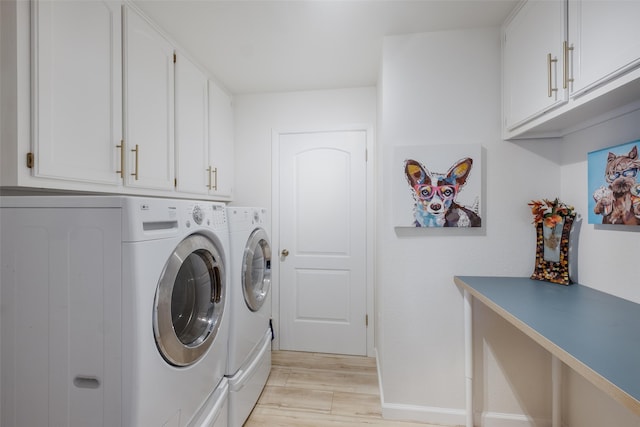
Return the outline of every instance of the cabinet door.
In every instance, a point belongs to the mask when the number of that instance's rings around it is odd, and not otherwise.
[[[118,174],[119,162],[116,145],[120,144],[122,133],[121,3],[117,1],[35,1],[32,5],[33,82],[32,91],[32,135],[36,166],[35,176],[117,185],[121,182]]]
[[[206,75],[193,63],[186,57],[178,54],[175,66],[176,79],[175,84],[175,104],[176,163],[177,191],[199,194],[207,194],[208,170],[209,165],[208,160],[208,87]]]
[[[234,141],[234,119],[232,101],[231,97],[214,82],[209,80],[209,158],[211,170],[211,186],[209,194],[231,198],[233,185],[234,159],[234,153],[233,149]]]
[[[569,44],[574,48],[571,53],[572,63],[571,77],[573,78],[572,95],[578,95],[623,73],[640,65],[640,26],[637,22],[640,18],[640,2],[623,0],[595,1],[569,0]]]
[[[174,186],[174,81],[173,46],[144,19],[131,8],[125,7],[124,58],[124,72],[125,130],[124,147],[126,160],[124,170],[125,181],[127,186],[155,189],[172,190]]]
[[[526,2],[504,29],[503,44],[504,123],[507,129],[511,130],[528,121],[539,116],[545,112],[566,102],[566,91],[562,87],[563,45],[566,29],[566,9],[565,2],[561,0],[543,1],[530,1]]]

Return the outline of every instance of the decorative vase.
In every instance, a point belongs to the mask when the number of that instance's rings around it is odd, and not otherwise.
[[[530,279],[547,281],[558,284],[567,285],[572,283],[569,273],[569,241],[570,233],[575,216],[575,212],[566,216],[553,227],[547,227],[541,222],[536,223],[537,235],[537,241],[535,269]]]

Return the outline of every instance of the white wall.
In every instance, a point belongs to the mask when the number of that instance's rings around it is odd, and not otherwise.
[[[376,88],[371,87],[339,90],[239,95],[234,98],[235,126],[235,165],[234,206],[263,206],[271,208],[271,147],[272,131],[327,130],[346,125],[365,124],[375,127],[376,119]]]
[[[575,205],[577,212],[582,212],[583,219],[579,232],[579,246],[577,262],[577,280],[582,284],[640,303],[640,282],[638,278],[638,265],[640,250],[640,231],[635,227],[613,226],[596,226],[587,222],[587,203],[589,196],[587,186],[587,153],[596,150],[640,139],[640,110],[626,115],[566,136],[562,142],[561,197],[566,201]],[[569,426],[592,427],[604,426],[629,427],[640,425],[640,417],[636,416],[569,369],[565,369],[565,395],[569,397],[566,407],[565,424]]]
[[[580,229],[580,243],[578,265],[578,281],[591,287],[640,303],[640,283],[638,279],[638,256],[640,252],[640,229],[636,227],[611,226],[605,227],[588,224],[587,213],[587,202],[590,196],[587,192],[587,152],[597,150],[640,139],[640,110],[626,115],[566,136],[562,144],[562,197],[568,202],[574,204],[578,212],[583,212],[584,220]]]
[[[453,275],[530,275],[534,264],[535,231],[527,204],[531,199],[556,197],[560,190],[560,147],[557,142],[539,141],[516,144],[500,140],[500,46],[498,29],[478,29],[388,37],[384,42],[380,103],[379,148],[380,171],[377,234],[377,344],[384,396],[383,409],[385,417],[410,418],[436,423],[463,424],[464,392],[463,309],[461,292],[453,283]],[[392,214],[392,174],[398,171],[390,162],[395,145],[480,144],[484,147],[484,224],[481,230],[435,229],[394,229]],[[476,370],[476,411],[484,413],[485,426],[504,418],[509,426],[528,425],[524,416],[542,420],[550,418],[550,358],[537,345],[479,304],[475,304]]]

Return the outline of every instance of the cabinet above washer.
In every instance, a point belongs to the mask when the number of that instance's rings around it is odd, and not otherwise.
[[[206,163],[217,175],[210,177],[229,184],[221,192],[206,191],[198,192],[198,198],[231,201],[231,184],[233,180],[233,115],[231,97],[216,81],[217,86],[229,102],[226,110],[213,109],[210,115],[205,108],[195,129],[176,128],[175,122],[179,107],[174,97],[177,90],[174,51],[185,51],[130,1],[114,0],[93,1],[1,0],[0,55],[3,77],[0,81],[4,104],[14,106],[9,113],[1,116],[0,133],[1,150],[0,188],[14,190],[41,189],[189,198],[194,196],[193,191],[183,191],[177,178],[178,161],[189,154],[189,144],[178,144],[177,138],[184,133],[200,133],[208,145],[208,127],[231,129],[219,143],[207,153],[209,157],[223,158],[224,167],[217,169]],[[205,105],[208,101],[207,82],[215,81],[208,69],[203,72],[204,90],[201,98]],[[204,178],[206,166],[197,170]]]

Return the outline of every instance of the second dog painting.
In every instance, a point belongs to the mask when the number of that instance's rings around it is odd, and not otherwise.
[[[640,225],[640,140],[588,153],[588,175],[590,197],[589,202],[589,224],[598,224],[629,225],[636,226]]]
[[[480,210],[481,188],[481,145],[435,145],[433,146],[413,146],[397,147],[394,156],[394,205],[396,226],[413,227],[481,227],[482,223]]]

